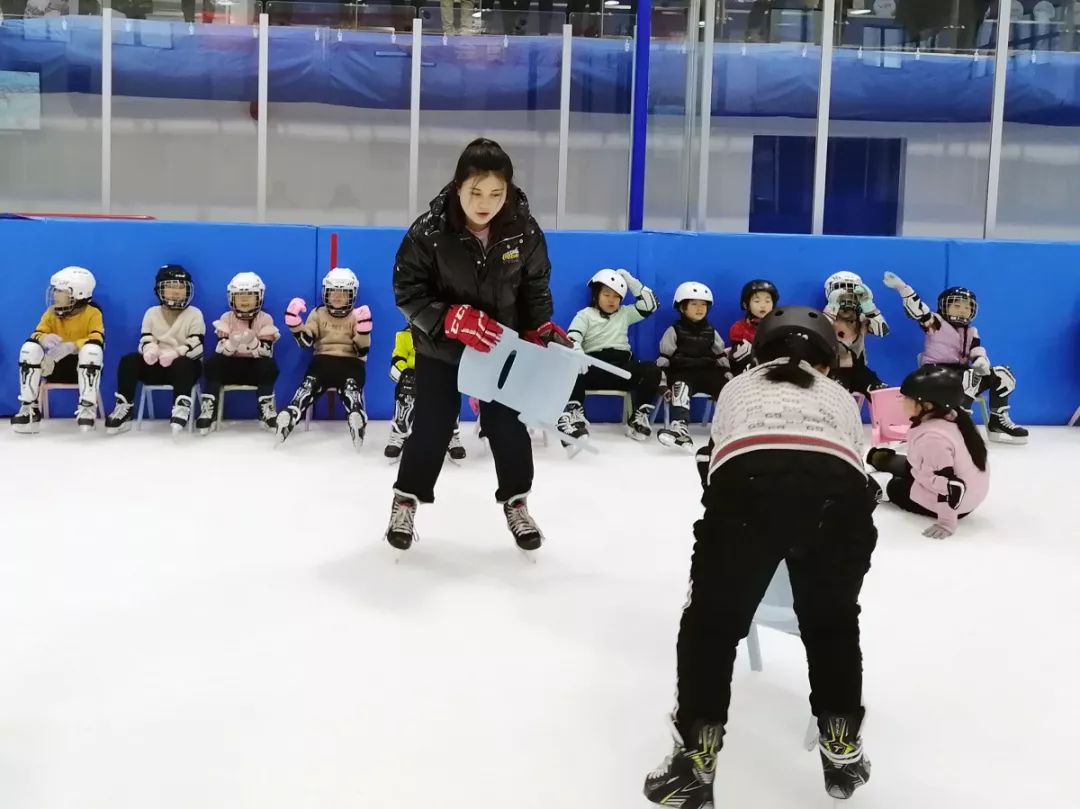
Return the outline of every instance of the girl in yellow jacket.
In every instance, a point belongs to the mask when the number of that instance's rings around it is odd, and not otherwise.
[[[28,434],[38,433],[42,416],[38,405],[41,381],[46,379],[55,383],[77,383],[79,387],[79,404],[75,415],[80,430],[86,432],[94,428],[98,402],[101,370],[103,361],[104,331],[102,311],[91,299],[97,282],[92,273],[83,267],[69,266],[51,276],[47,296],[48,306],[30,337],[21,347],[19,357],[20,409],[12,419],[14,432]]]

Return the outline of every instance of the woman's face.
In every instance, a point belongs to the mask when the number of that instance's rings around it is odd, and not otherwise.
[[[612,314],[620,308],[622,301],[622,297],[615,291],[608,287],[602,286],[597,297],[598,308],[603,312],[607,314]]]
[[[460,204],[465,214],[468,227],[472,230],[482,230],[488,227],[493,218],[500,212],[506,201],[507,191],[507,183],[496,174],[490,173],[483,175],[474,175],[466,180],[458,190]]]

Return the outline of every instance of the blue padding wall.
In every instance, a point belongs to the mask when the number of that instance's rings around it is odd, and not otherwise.
[[[931,303],[947,284],[965,284],[976,290],[981,304],[977,322],[993,362],[1011,365],[1018,379],[1013,415],[1021,422],[1062,425],[1080,402],[1080,244],[981,242],[884,238],[672,233],[548,233],[557,321],[565,326],[587,301],[586,281],[596,269],[626,267],[659,293],[661,313],[632,329],[632,346],[642,358],[655,358],[660,336],[674,318],[671,302],[675,287],[686,279],[709,283],[718,299],[710,318],[725,336],[731,323],[739,317],[738,296],[743,282],[754,277],[770,277],[780,288],[783,302],[823,306],[822,280],[837,269],[856,270],[870,284],[893,331],[886,339],[867,338],[871,365],[888,383],[897,384],[912,367],[923,343],[920,329],[905,317],[899,297],[880,282],[884,270],[895,270]],[[394,306],[391,285],[393,258],[404,230],[152,222],[0,221],[0,293],[8,315],[0,322],[0,415],[17,409],[17,352],[42,311],[48,275],[66,264],[82,264],[95,272],[108,335],[103,391],[111,404],[118,357],[135,349],[143,311],[154,302],[152,279],[157,266],[170,261],[186,264],[196,277],[195,302],[211,321],[226,308],[225,285],[234,272],[253,269],[268,283],[267,307],[280,326],[285,303],[295,295],[317,303],[319,278],[328,270],[331,233],[339,234],[339,263],[354,268],[361,281],[361,302],[372,307],[375,324],[366,391],[371,417],[384,420],[392,415],[393,383],[387,378],[394,334],[405,322]],[[277,390],[279,402],[288,401],[309,359],[286,335],[276,354],[283,371]],[[241,416],[251,412],[250,402],[236,403],[229,411]],[[590,416],[615,414],[600,408],[590,407]]]

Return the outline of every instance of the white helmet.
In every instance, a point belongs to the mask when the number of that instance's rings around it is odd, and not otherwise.
[[[863,284],[861,277],[855,273],[850,271],[840,271],[835,273],[827,278],[824,285],[825,295],[827,300],[835,290],[840,289],[847,291],[854,291],[856,287]]]
[[[241,320],[252,320],[261,311],[265,294],[265,284],[255,272],[241,272],[232,278],[227,287],[228,298],[231,311]],[[240,310],[235,302],[235,296],[246,294],[256,295],[256,302],[253,308]]]
[[[689,281],[681,284],[677,287],[674,297],[673,305],[677,310],[682,302],[690,300],[702,300],[706,302],[711,306],[714,300],[712,290],[707,286],[698,282]]]
[[[602,269],[594,274],[588,282],[588,286],[592,289],[594,284],[600,284],[609,288],[619,294],[621,298],[625,298],[628,290],[626,282],[615,270],[609,269]]]
[[[359,282],[352,270],[347,268],[338,267],[333,269],[324,277],[322,285],[323,291],[323,302],[330,314],[336,317],[343,317],[351,311],[355,302],[359,286]],[[349,299],[346,305],[340,306],[332,306],[329,301],[330,291],[343,290],[349,293]]]
[[[77,308],[91,299],[96,285],[96,281],[92,273],[87,269],[76,266],[70,266],[62,269],[51,276],[46,296],[46,305],[53,307],[57,315],[64,316],[71,313]],[[58,303],[57,298],[57,292],[67,294],[67,303]]]

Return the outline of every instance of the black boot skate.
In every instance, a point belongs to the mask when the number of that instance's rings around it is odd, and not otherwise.
[[[871,766],[869,759],[865,756],[859,730],[861,719],[854,716],[823,715],[818,721],[820,734],[818,746],[823,769],[826,790],[833,798],[843,800],[850,798],[856,789],[869,781]]]
[[[722,746],[724,731],[723,726],[695,723],[690,735],[691,742],[687,744],[676,734],[674,750],[664,761],[659,768],[647,776],[643,793],[652,802],[662,806],[678,807],[682,809],[714,809],[713,788],[717,755]]]

